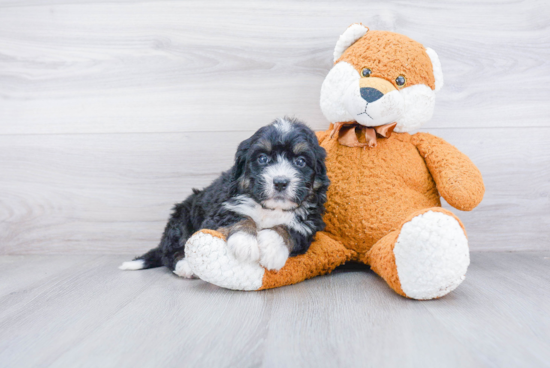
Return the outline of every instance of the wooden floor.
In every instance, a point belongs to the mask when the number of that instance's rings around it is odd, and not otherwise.
[[[347,266],[330,275],[285,288],[260,292],[238,292],[221,289],[199,280],[179,279],[163,269],[134,272],[118,272],[117,265],[129,257],[112,255],[106,256],[0,256],[0,367],[250,367],[254,366],[279,367],[384,367],[550,367],[550,252],[524,253],[473,253],[467,280],[455,292],[439,300],[424,302],[408,300],[396,295],[375,274],[361,266]]]

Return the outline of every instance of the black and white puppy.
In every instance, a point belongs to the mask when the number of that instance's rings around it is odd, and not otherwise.
[[[288,257],[306,253],[316,232],[324,229],[323,215],[329,181],[325,165],[326,152],[319,144],[313,131],[298,120],[284,118],[260,129],[251,137],[241,143],[236,153],[234,166],[202,191],[194,189],[192,194],[184,201],[175,206],[158,247],[135,259],[120,266],[122,270],[134,270],[165,266],[182,277],[191,277],[192,273],[185,259],[185,243],[199,229],[218,230],[226,235],[228,246],[237,258],[246,261],[257,261],[266,268],[277,270],[284,266]]]

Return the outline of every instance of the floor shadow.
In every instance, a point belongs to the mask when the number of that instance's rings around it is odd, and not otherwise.
[[[357,262],[348,262],[343,265],[336,268],[333,272],[334,273],[339,272],[337,273],[344,272],[357,272],[362,271],[360,272],[370,271],[370,266]]]

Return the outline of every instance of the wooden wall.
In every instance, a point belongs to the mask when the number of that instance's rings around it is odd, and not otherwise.
[[[350,23],[361,22],[372,28],[403,33],[438,51],[445,74],[445,88],[439,93],[435,116],[422,130],[441,136],[470,156],[485,176],[487,192],[483,203],[472,213],[458,213],[468,228],[472,250],[550,250],[550,3],[545,1],[332,1],[178,1],[0,0],[0,254],[63,253],[140,253],[157,244],[172,203],[183,199],[193,187],[202,187],[230,166],[236,145],[261,126],[284,114],[299,117],[318,130],[328,127],[317,103],[321,84],[331,65],[332,50],[338,37]]]

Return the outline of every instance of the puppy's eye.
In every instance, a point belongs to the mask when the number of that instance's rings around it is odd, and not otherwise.
[[[257,162],[262,165],[264,165],[268,163],[269,161],[268,155],[262,154],[257,158]]]
[[[403,76],[401,75],[397,77],[395,81],[397,85],[397,86],[401,87],[405,85],[406,83],[406,78]]]
[[[303,167],[306,165],[306,160],[302,157],[298,157],[294,159],[294,164],[298,167],[302,168]]]
[[[372,72],[369,68],[366,68],[362,69],[361,75],[364,77],[370,77],[372,73]]]

